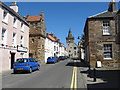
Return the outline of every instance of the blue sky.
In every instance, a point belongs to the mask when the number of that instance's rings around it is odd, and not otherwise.
[[[83,34],[84,26],[85,22],[87,17],[91,16],[104,11],[108,9],[109,2],[19,2],[17,3],[19,7],[19,12],[22,16],[26,16],[27,14],[34,15],[39,15],[41,11],[44,11],[45,15],[46,24],[47,32],[53,32],[60,40],[63,44],[66,44],[66,39],[65,39],[68,35],[69,28],[71,28],[73,35],[75,39],[75,43],[79,42],[78,41],[77,37]],[[8,3],[8,2],[4,4],[10,5],[12,3]]]

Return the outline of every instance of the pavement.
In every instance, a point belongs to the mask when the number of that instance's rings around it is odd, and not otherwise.
[[[96,68],[95,72],[94,74],[94,68],[91,68],[90,71],[88,67],[81,67],[80,67],[82,71],[81,72],[85,77],[86,80],[87,90],[99,89],[103,90],[101,89],[109,89],[116,90],[120,90],[120,76],[119,78],[120,74],[120,69],[116,68],[106,67]],[[86,65],[82,63],[84,65],[82,66]],[[96,80],[96,81],[93,80],[97,79]],[[94,75],[95,74],[95,77]]]

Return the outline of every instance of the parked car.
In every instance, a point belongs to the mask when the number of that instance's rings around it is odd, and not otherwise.
[[[60,61],[61,60],[64,60],[66,58],[63,56],[59,56]]]
[[[58,62],[56,57],[48,57],[47,59],[47,63],[54,63]]]
[[[59,61],[59,57],[57,56],[52,57],[54,58],[58,61],[57,62]]]
[[[40,68],[40,63],[33,58],[20,58],[15,61],[17,62],[14,62],[13,67],[13,72],[16,73],[19,71],[28,71],[30,73],[34,70],[39,70]]]

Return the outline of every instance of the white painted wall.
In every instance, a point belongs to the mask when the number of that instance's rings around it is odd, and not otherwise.
[[[23,57],[27,57],[25,58],[29,57],[29,28],[28,26],[24,24],[24,31],[21,31],[21,24],[22,20],[21,22],[16,16],[17,22],[17,27],[14,27],[13,24],[13,19],[15,16],[8,12],[8,21],[7,18],[4,22],[3,18],[3,14],[4,8],[1,9],[1,6],[0,9],[0,44],[5,44],[3,45],[7,46],[5,45],[12,46],[12,43],[13,33],[16,33],[16,44],[14,46],[20,45],[20,40],[21,34],[24,38],[24,42],[23,47],[27,47],[28,49],[27,53],[23,52],[19,52],[18,53],[17,48],[6,48],[0,47],[0,59],[2,63],[2,71],[8,70],[12,69],[10,68],[11,66],[11,56],[10,52],[14,52],[15,54],[15,61],[17,58],[21,58],[21,53],[24,53]],[[6,36],[6,41],[5,43],[1,42],[2,41],[1,38],[2,32],[2,28],[5,28],[6,30],[6,34],[5,38]]]
[[[46,38],[45,41],[45,64],[47,62],[47,58],[53,56],[54,55],[53,51],[54,53],[54,46],[53,48],[54,44],[55,43],[50,40],[50,39]]]

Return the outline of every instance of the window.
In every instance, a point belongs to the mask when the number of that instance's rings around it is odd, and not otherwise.
[[[76,47],[73,48],[76,50]]]
[[[13,27],[17,28],[17,19],[15,17],[13,20]]]
[[[2,21],[6,23],[8,23],[8,13],[5,11],[3,11],[3,20]]]
[[[76,51],[74,51],[74,55],[76,55]]]
[[[110,22],[108,21],[103,21],[103,35],[110,35]]]
[[[34,43],[34,39],[32,39],[32,43]]]
[[[12,41],[12,45],[15,45],[16,43],[16,33],[13,33]]]
[[[7,40],[6,33],[6,29],[2,28],[2,36],[1,34],[2,38],[1,36],[2,43],[6,43],[6,38]]]
[[[24,31],[24,25],[21,21],[21,31]]]
[[[54,46],[54,51],[56,51],[56,46]]]
[[[20,41],[20,45],[23,46],[23,36],[21,36]]]
[[[104,44],[104,59],[112,59],[112,44]]]

